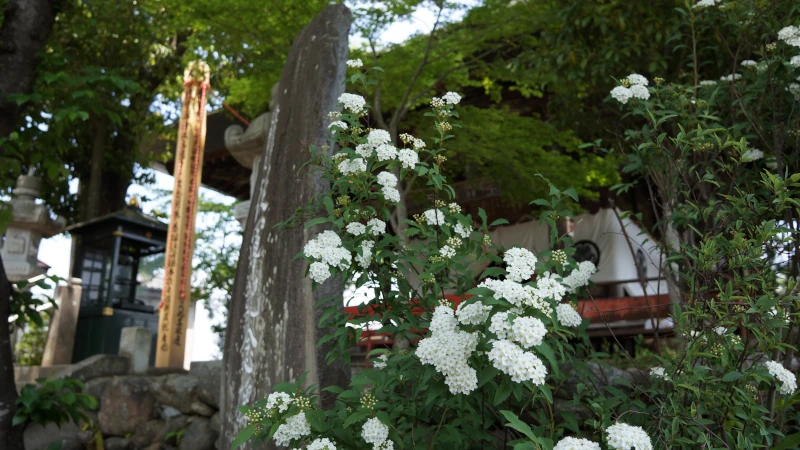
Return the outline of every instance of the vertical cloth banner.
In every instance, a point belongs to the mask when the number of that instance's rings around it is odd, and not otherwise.
[[[184,74],[184,89],[174,165],[174,187],[165,259],[165,276],[160,307],[156,362],[156,367],[183,367],[191,297],[190,285],[195,235],[195,220],[199,187],[201,182],[203,156],[206,134],[206,95],[209,88],[209,67],[205,62],[193,61],[186,67]]]

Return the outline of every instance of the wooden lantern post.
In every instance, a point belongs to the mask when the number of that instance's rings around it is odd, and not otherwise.
[[[205,62],[195,61],[188,65],[184,73],[184,92],[181,98],[182,104],[174,166],[174,187],[165,259],[165,277],[160,308],[156,361],[156,367],[183,367],[191,296],[190,284],[195,236],[195,221],[206,133],[206,95],[209,88],[209,67]]]

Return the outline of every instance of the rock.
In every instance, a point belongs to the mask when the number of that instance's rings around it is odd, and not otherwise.
[[[198,396],[202,401],[216,409],[219,409],[219,400],[222,386],[221,383],[221,377],[223,365],[221,360],[213,361],[191,362],[190,374],[197,377],[199,381],[198,386]]]
[[[143,448],[143,450],[166,450],[170,447],[168,447],[163,443],[157,442]]]
[[[219,433],[221,429],[221,417],[219,412],[217,412],[211,417],[210,422],[210,427],[214,430]]]
[[[159,413],[160,417],[164,420],[167,421],[182,414],[180,411],[170,406],[161,406]]]
[[[199,379],[192,375],[173,374],[156,378],[151,382],[150,387],[151,392],[157,401],[164,405],[170,406],[186,414],[199,415],[209,417],[215,412],[212,408],[199,399],[198,393],[199,387]]]
[[[124,438],[118,437],[111,437],[104,440],[104,450],[137,450],[133,443],[129,440]]]
[[[130,437],[130,441],[134,444],[136,448],[143,448],[148,446],[151,444],[156,443],[157,438],[166,425],[166,421],[156,419],[154,420],[150,420],[136,430],[136,432]]]
[[[214,450],[216,441],[219,434],[211,428],[209,419],[198,417],[194,417],[188,427],[179,445],[179,450]]]
[[[26,450],[43,450],[52,444],[61,441],[62,444],[73,445],[70,447],[61,447],[64,449],[71,448],[75,448],[75,445],[79,445],[77,439],[80,429],[71,422],[69,422],[59,427],[54,424],[49,424],[45,426],[31,424],[27,426],[23,434],[23,442]]]
[[[56,372],[55,377],[70,377],[77,378],[84,382],[103,377],[127,375],[129,373],[130,363],[129,359],[125,357],[117,355],[98,354],[87,358],[60,371]]]
[[[139,427],[143,425],[150,419],[155,407],[155,400],[149,390],[149,384],[146,379],[134,376],[115,377],[106,385],[100,400],[100,410],[98,416],[98,424],[103,434],[107,436],[125,436],[136,431]]]
[[[85,383],[85,393],[89,394],[95,397],[99,401],[102,395],[105,388],[113,379],[113,377],[103,377],[99,378],[93,379]]]
[[[189,417],[181,415],[167,421],[165,425],[158,434],[154,442],[158,443],[162,443],[170,445],[177,445],[177,439],[174,434],[182,429],[187,428],[189,423]]]

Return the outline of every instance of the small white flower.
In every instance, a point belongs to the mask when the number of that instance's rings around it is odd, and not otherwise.
[[[664,379],[668,379],[664,368],[659,366],[655,366],[650,369],[650,375],[656,378]]]
[[[788,63],[791,66],[795,68],[800,68],[800,55],[795,55],[797,56],[793,56]]]
[[[720,77],[720,81],[726,81],[730,82],[734,81],[739,80],[742,78],[742,74],[734,73],[736,74],[731,74]]]
[[[373,151],[373,147],[367,144],[358,144],[355,149],[355,152],[364,158],[368,158],[372,156]]]
[[[362,252],[356,254],[355,259],[359,266],[363,269],[367,269],[371,263],[372,259],[372,249],[375,243],[374,241],[364,241],[361,246]]]
[[[451,247],[447,245],[445,245],[439,251],[440,255],[446,259],[450,259],[454,257],[456,254],[456,250]]]
[[[507,278],[512,281],[521,282],[528,280],[532,276],[536,269],[537,258],[533,253],[526,249],[518,247],[507,249],[504,255],[503,259],[506,264]]]
[[[796,83],[792,83],[787,87],[787,91],[794,96],[795,100],[796,100],[800,101],[800,84]]]
[[[377,369],[383,369],[386,367],[388,360],[388,355],[389,354],[385,353],[376,357],[375,359],[371,360],[372,366]]]
[[[516,317],[512,325],[513,340],[520,344],[524,348],[528,348],[542,344],[543,339],[547,332],[547,330],[542,321],[533,317]]]
[[[306,448],[306,450],[337,450],[337,449],[333,441],[332,441],[327,438],[318,438],[311,442]]]
[[[767,361],[765,364],[770,374],[778,380],[781,384],[779,388],[779,393],[786,395],[792,395],[797,388],[796,377],[792,372],[784,368],[784,367],[780,362],[772,361]]]
[[[418,154],[414,151],[410,149],[401,149],[398,153],[398,159],[401,163],[404,168],[410,169],[414,169],[414,168],[418,162]]]
[[[635,86],[635,85],[648,86],[648,82],[647,78],[641,75],[637,74],[632,74],[627,77],[627,79],[631,84]]]
[[[441,98],[433,97],[431,100],[431,106],[434,108],[438,109],[444,106],[445,105],[445,101]]]
[[[456,316],[461,324],[470,325],[476,325],[484,323],[488,318],[491,311],[491,306],[486,305],[479,301],[465,306],[461,303],[455,313]]]
[[[334,121],[329,125],[329,129],[332,128],[336,127],[341,129],[342,130],[347,130],[348,128],[348,124],[342,121]]]
[[[292,440],[301,439],[311,433],[311,429],[310,424],[307,422],[304,411],[291,417],[286,420],[286,423],[280,425],[277,429],[273,437],[277,444],[281,446],[288,446]]]
[[[454,92],[447,92],[442,98],[447,104],[454,105],[458,104],[462,98],[460,95]]]
[[[562,326],[569,327],[575,327],[580,326],[582,322],[582,318],[574,308],[570,305],[565,303],[560,303],[556,308],[557,318],[559,322]]]
[[[384,171],[377,175],[377,180],[378,184],[382,185],[382,186],[395,187],[398,181],[396,176],[390,172]]]
[[[338,99],[339,102],[343,104],[344,107],[354,113],[358,114],[362,112],[366,104],[366,100],[362,96],[354,94],[347,93],[343,93]]]
[[[378,419],[373,417],[366,421],[366,422],[362,427],[362,437],[367,443],[372,444],[377,447],[385,442],[388,438],[389,428]]]
[[[399,203],[400,201],[400,194],[399,190],[393,187],[385,186],[380,189],[385,199],[392,202]]]
[[[510,376],[512,381],[517,383],[528,381],[535,385],[540,385],[544,384],[547,371],[542,361],[533,353],[522,350],[519,346],[508,340],[500,340],[492,342],[492,349],[487,353],[488,359],[492,362],[494,367],[506,374]]]
[[[349,223],[346,227],[346,231],[355,236],[358,236],[363,234],[366,230],[366,226],[363,224],[356,222],[351,222],[353,223]]]
[[[375,148],[376,156],[379,161],[385,161],[398,158],[398,151],[392,144],[384,143],[379,145]]]
[[[367,140],[370,145],[374,147],[387,143],[391,141],[391,136],[387,131],[380,129],[373,129],[368,135]]]
[[[570,437],[565,437],[557,443],[552,450],[601,450],[600,445],[594,442],[585,439]]]
[[[791,46],[800,47],[800,29],[796,26],[788,26],[781,29],[778,33],[778,39],[783,41],[787,44]]]
[[[744,67],[757,67],[758,63],[756,61],[752,60],[745,60],[741,61],[740,65]]]
[[[415,138],[412,142],[412,146],[416,149],[418,150],[426,147],[426,146],[425,142],[421,139]]]
[[[722,336],[726,334],[727,332],[727,328],[725,327],[715,327],[714,330],[717,335]]]
[[[424,212],[423,215],[426,221],[430,225],[443,225],[445,222],[445,217],[443,213],[437,209],[431,209]]]
[[[373,235],[378,236],[386,232],[386,223],[380,219],[374,218],[367,222],[367,225],[370,229],[370,231]]]
[[[464,227],[461,223],[457,223],[454,227],[454,232],[460,236],[460,237],[465,239],[469,237],[472,231],[468,228]]]
[[[642,100],[649,100],[650,96],[649,90],[643,85],[636,84],[630,87],[631,95],[635,98]]]
[[[320,284],[327,280],[331,275],[330,269],[327,263],[317,261],[311,264],[309,268],[309,275],[311,279]]]
[[[761,150],[755,149],[749,149],[743,153],[741,157],[742,162],[749,162],[758,160],[763,158],[764,154]]]
[[[340,163],[338,167],[339,171],[344,175],[351,175],[366,171],[367,167],[366,164],[362,158],[357,158],[352,160],[345,160]]]
[[[363,66],[361,59],[356,59],[352,60],[347,60],[346,63],[347,66],[353,68],[358,68]]]
[[[623,104],[627,103],[633,95],[630,89],[623,86],[618,86],[611,90],[610,95],[616,100]]]
[[[710,7],[715,6],[718,2],[718,0],[701,0],[699,1],[691,8],[696,9]]]
[[[269,394],[266,405],[265,404],[265,409],[270,410],[274,408],[280,413],[287,411],[290,405],[294,400],[289,394],[282,392],[274,392]]]
[[[608,445],[616,450],[652,450],[653,446],[650,438],[647,434],[641,427],[628,425],[623,423],[618,423],[611,426],[606,429]]]
[[[698,83],[701,86],[715,86],[717,83],[717,81],[713,80],[703,80]]]

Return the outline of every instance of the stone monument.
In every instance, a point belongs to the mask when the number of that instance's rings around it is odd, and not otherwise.
[[[26,280],[45,273],[46,269],[39,266],[38,261],[38,251],[41,238],[47,238],[60,233],[64,230],[66,223],[65,219],[61,217],[53,220],[46,205],[36,202],[41,190],[41,179],[30,172],[26,175],[18,176],[15,191],[15,197],[10,202],[13,216],[13,220],[7,229],[5,236],[5,243],[0,250],[8,278],[11,282]]]
[[[328,144],[328,112],[336,109],[337,98],[343,93],[351,16],[345,5],[338,4],[326,8],[304,28],[294,40],[278,86],[277,103],[271,114],[267,138],[257,170],[257,180],[252,197],[231,300],[225,343],[221,406],[223,419],[220,448],[228,448],[239,430],[246,425],[246,419],[237,410],[238,406],[252,403],[268,395],[273,384],[297,379],[303,372],[308,372],[307,383],[320,386],[349,384],[349,366],[340,362],[330,366],[325,363],[326,348],[316,346],[320,332],[317,326],[319,317],[314,308],[317,299],[342,294],[342,282],[330,279],[314,294],[305,275],[306,263],[301,259],[293,259],[307,241],[319,232],[319,228],[304,229],[302,225],[287,229],[278,229],[274,226],[291,216],[297,207],[307,205],[312,197],[330,188],[319,175],[299,167],[310,159],[309,145],[323,146]],[[331,398],[322,397],[323,404],[330,404]]]

